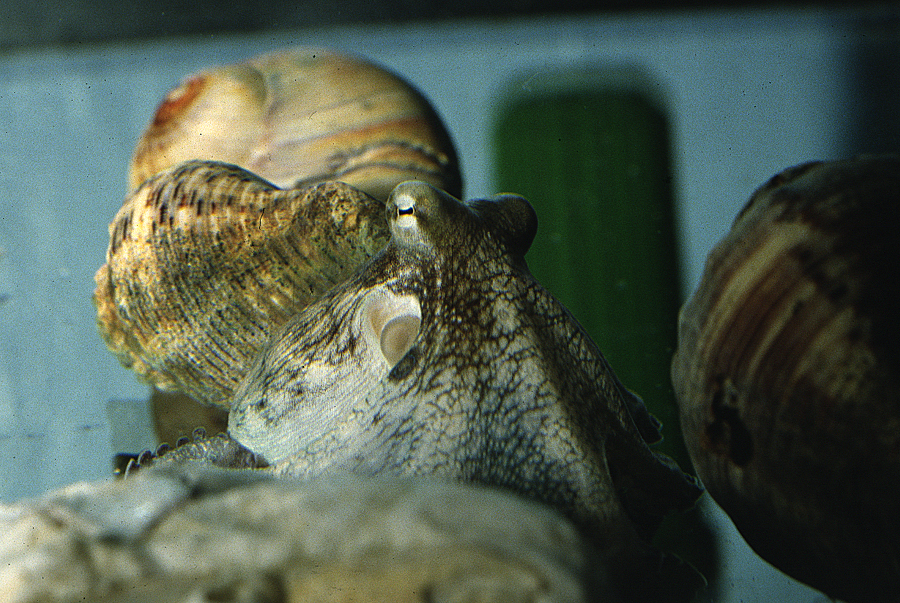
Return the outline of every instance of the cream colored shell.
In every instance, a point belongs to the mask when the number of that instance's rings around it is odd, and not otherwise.
[[[137,147],[130,173],[131,192],[110,226],[110,243],[105,264],[97,271],[95,296],[100,334],[122,362],[158,388],[185,393],[201,402],[227,408],[232,391],[260,348],[287,318],[347,277],[386,243],[388,233],[383,213],[383,199],[398,182],[418,178],[458,192],[460,181],[454,150],[443,126],[423,97],[400,78],[361,60],[316,49],[299,49],[257,57],[246,63],[209,70],[188,79],[165,98]]]
[[[383,201],[396,184],[404,180],[422,180],[459,196],[461,185],[455,152],[445,129],[426,99],[400,77],[365,61],[322,49],[303,48],[258,56],[246,62],[205,71],[189,78],[168,94],[136,147],[129,176],[130,191],[154,174],[185,160],[204,159],[237,164],[282,188],[330,180],[343,181]]]

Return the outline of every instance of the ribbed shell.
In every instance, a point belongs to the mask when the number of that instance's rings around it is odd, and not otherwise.
[[[107,263],[97,272],[95,300],[101,334],[122,362],[162,389],[177,389],[207,403],[223,405],[260,347],[286,318],[345,278],[386,243],[387,235],[382,204],[348,185],[334,182],[284,191],[238,167],[211,162],[189,162],[166,171],[145,182],[124,204],[111,225]]]
[[[757,191],[728,234],[710,254],[701,283],[681,312],[678,350],[673,363],[673,379],[681,411],[683,432],[697,471],[713,498],[726,510],[749,543],[763,557],[782,570],[836,598],[852,601],[896,600],[900,587],[900,314],[900,156],[870,156],[848,161],[806,164],[783,172]]]
[[[189,78],[168,94],[136,147],[129,177],[130,191],[156,173],[187,160],[204,159],[237,164],[282,188],[339,179],[383,201],[396,184],[405,180],[423,180],[458,196],[461,184],[454,148],[444,127],[427,100],[404,80],[369,62],[321,49],[300,48],[256,57],[244,63],[206,70]]]

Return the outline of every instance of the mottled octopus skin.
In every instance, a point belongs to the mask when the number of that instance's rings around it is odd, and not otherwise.
[[[275,474],[308,477],[338,468],[365,473],[427,474],[503,487],[559,508],[599,540],[619,544],[611,554],[633,571],[633,558],[647,556],[647,540],[667,511],[688,508],[700,494],[699,486],[668,459],[647,446],[659,439],[658,424],[641,402],[621,385],[597,347],[567,310],[532,278],[524,259],[537,227],[533,208],[522,198],[508,195],[464,203],[421,182],[399,184],[388,200],[386,212],[391,231],[391,242],[356,274],[296,315],[278,332],[240,384],[231,405],[229,435],[268,462]],[[410,339],[392,364],[378,347],[378,328],[368,321],[373,298],[380,313],[392,317],[393,300],[404,301],[395,312]],[[195,442],[167,454],[166,459],[209,458],[229,440],[220,438]]]

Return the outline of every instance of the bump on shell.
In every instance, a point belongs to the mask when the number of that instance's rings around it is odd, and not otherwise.
[[[681,412],[684,436],[699,476],[754,550],[780,569],[836,598],[853,601],[893,600],[900,587],[900,391],[900,280],[897,267],[900,259],[900,156],[890,155],[806,164],[784,171],[758,190],[737,218],[729,234],[711,252],[699,288],[683,308],[672,375]]]

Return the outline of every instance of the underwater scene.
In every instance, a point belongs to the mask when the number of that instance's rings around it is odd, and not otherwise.
[[[896,314],[900,161],[899,12],[875,9],[636,12],[346,25],[7,48],[0,56],[0,310],[0,523],[0,599],[14,601],[651,601],[688,603],[890,601],[900,584],[900,347]]]

